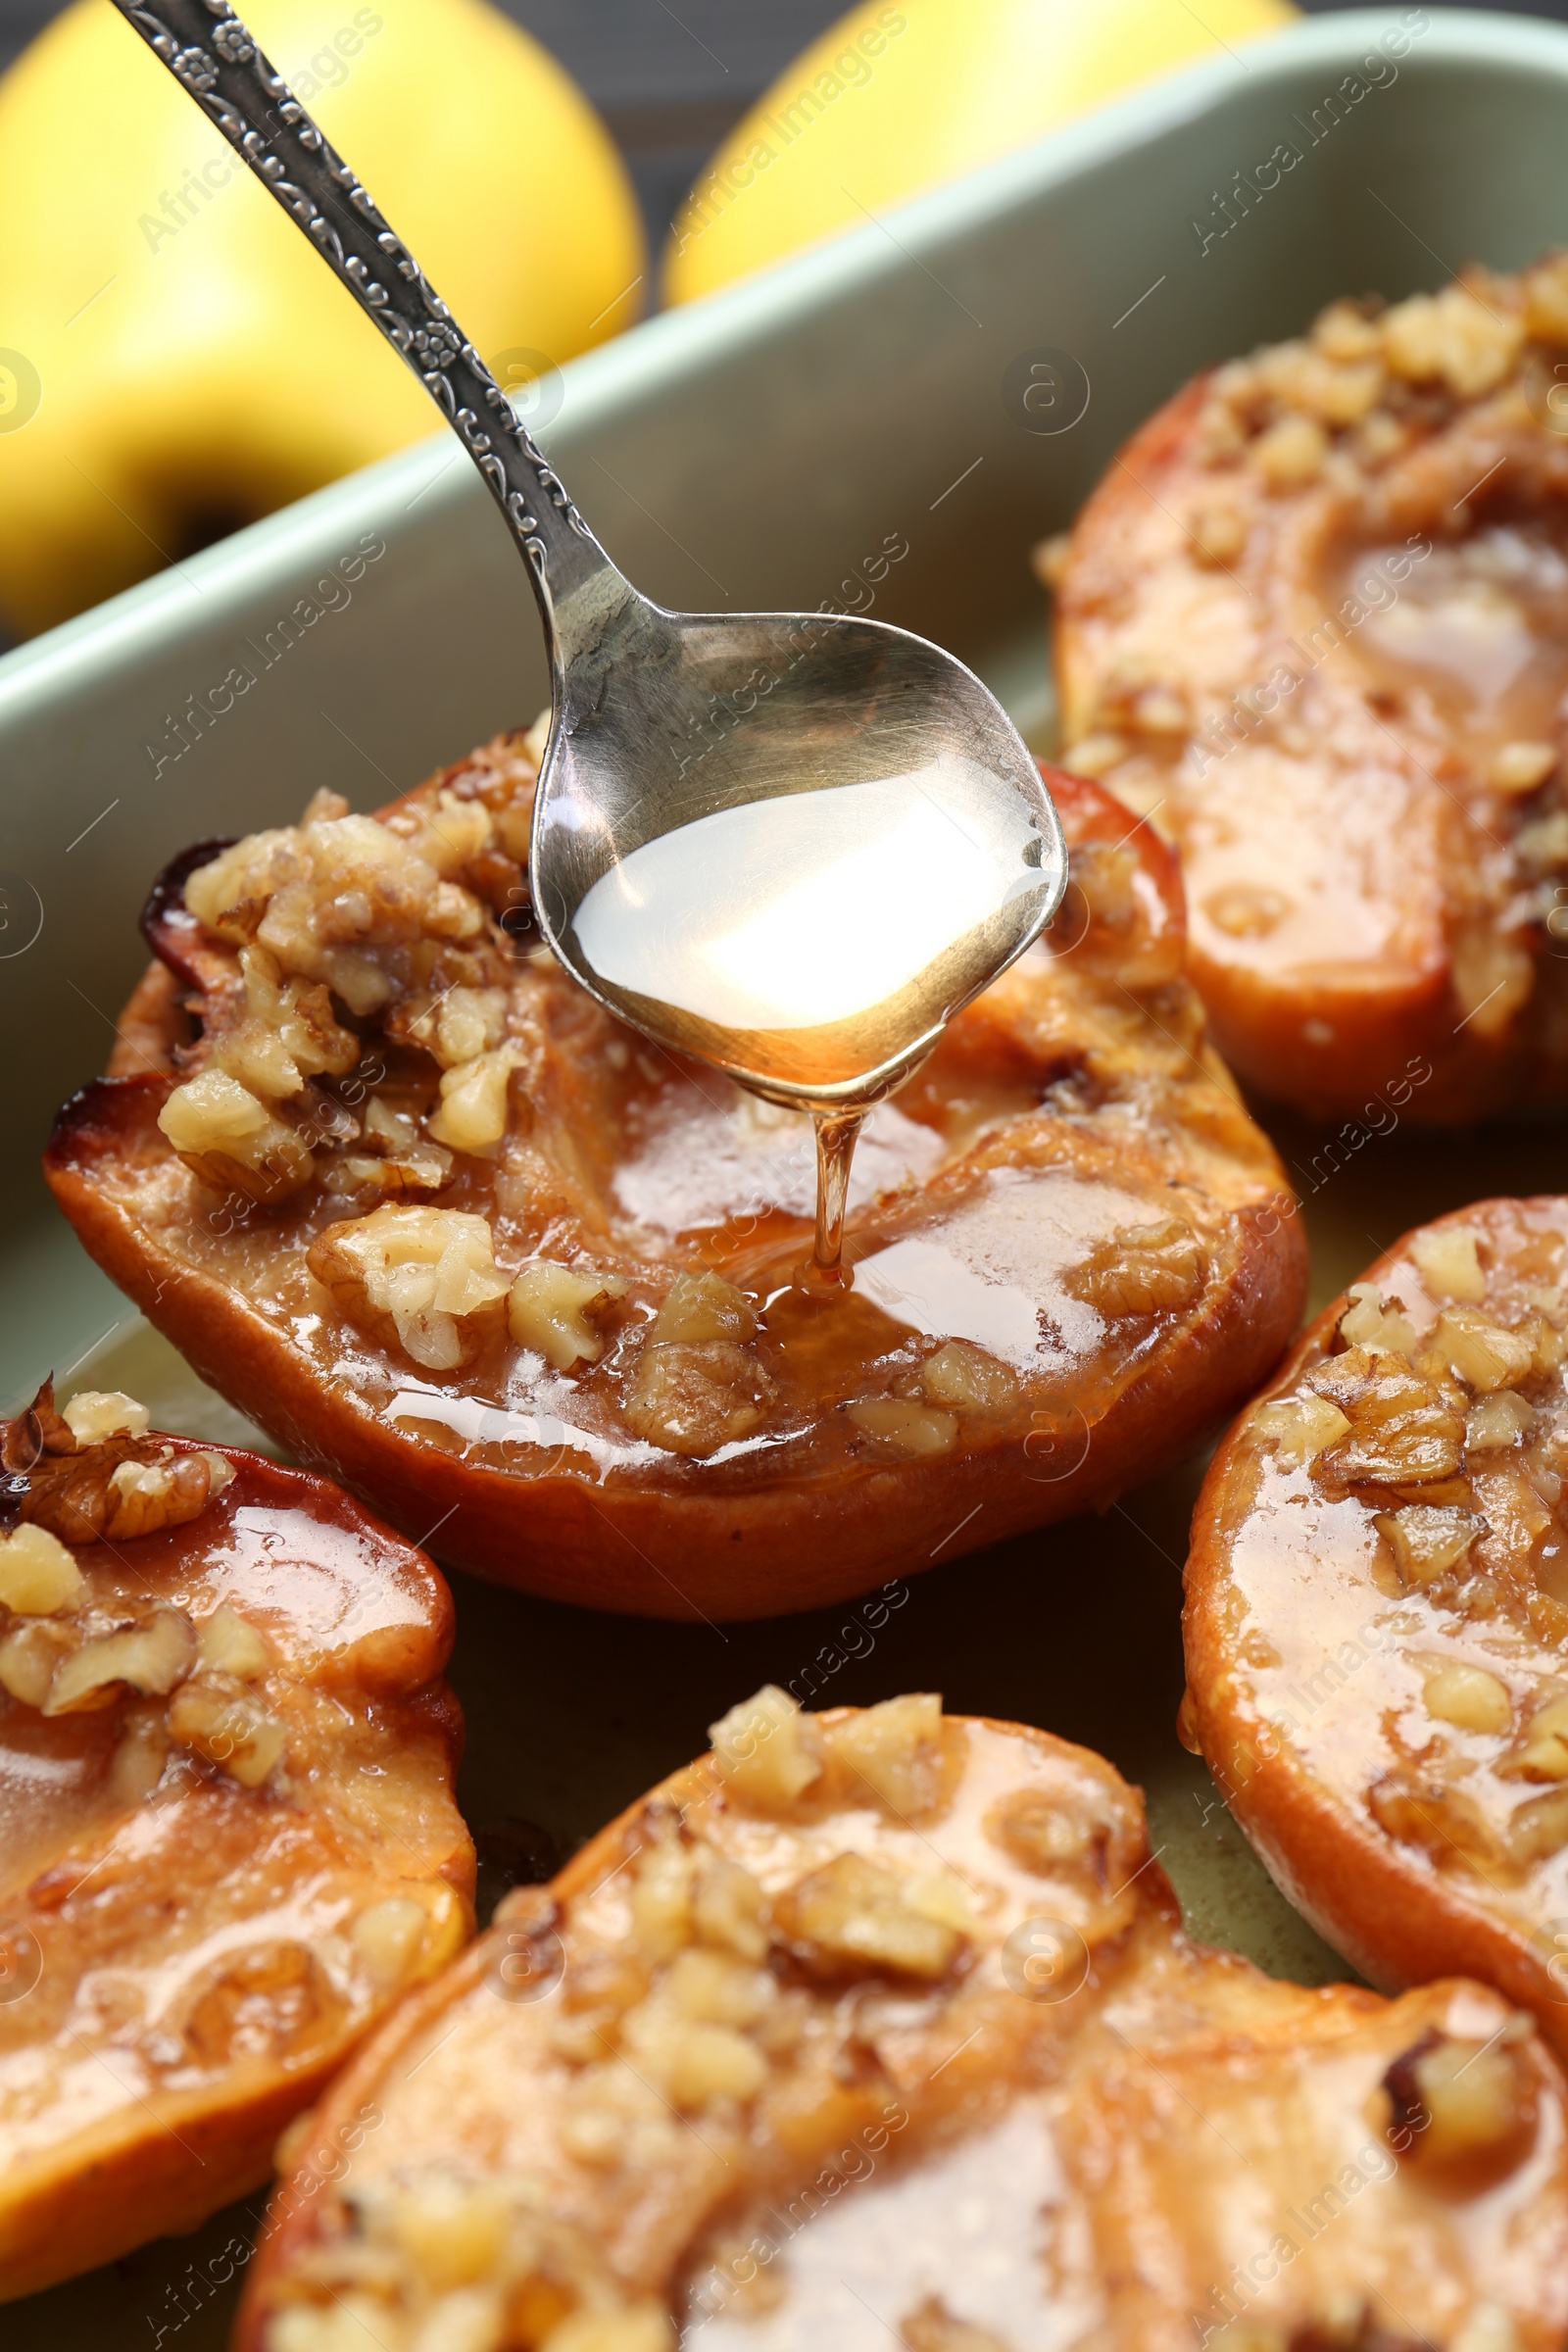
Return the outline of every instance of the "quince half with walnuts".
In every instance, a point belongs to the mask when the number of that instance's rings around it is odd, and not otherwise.
[[[587,1844],[553,1885],[510,1894],[493,1928],[440,1982],[406,2005],[317,2110],[250,2278],[237,2351],[673,2352],[680,2341],[719,2352],[1188,2352],[1204,2343],[1250,2352],[1556,2352],[1568,2315],[1568,2198],[1563,2078],[1525,2015],[1480,1985],[1452,1980],[1387,2001],[1358,1986],[1278,1984],[1242,1958],[1190,1941],[1149,1842],[1140,1794],[1094,1753],[1018,1724],[947,1715],[933,1692],[808,1716],[773,1688],[713,1725],[714,1752],[674,1774]],[[385,2123],[347,2156],[342,2137],[368,2104]]]
[[[557,1598],[657,1615],[756,1616],[816,1604],[1109,1498],[1181,1453],[1265,1376],[1294,1328],[1304,1291],[1303,1244],[1278,1162],[1205,1045],[1199,1003],[1184,976],[1180,887],[1169,852],[1097,787],[1053,773],[1076,876],[1057,931],[957,1015],[923,1069],[871,1116],[858,1151],[847,1230],[851,1284],[828,1295],[805,1279],[814,1195],[810,1122],[761,1104],[711,1069],[657,1050],[599,1006],[560,966],[531,926],[525,867],[539,731],[498,739],[372,818],[322,793],[298,824],[191,850],[157,884],[144,923],[157,958],[126,1009],[111,1069],[63,1110],[46,1159],[50,1184],[89,1250],[204,1374],[292,1450],[334,1472],[458,1563]]]
[[[429,1560],[322,1481],[235,1448],[218,1450],[149,1431],[147,1409],[121,1394],[77,1393],[58,1411],[50,1386],[0,1431],[0,2300],[32,2292],[167,2232],[184,2230],[270,2177],[275,2140],[401,1993],[437,1974],[470,1930],[474,1851],[451,1795],[462,1723],[441,1672],[452,1642],[452,1599]]]

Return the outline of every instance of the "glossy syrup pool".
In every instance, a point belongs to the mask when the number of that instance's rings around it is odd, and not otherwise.
[[[803,790],[712,810],[634,849],[592,885],[572,918],[578,956],[604,998],[648,1034],[722,1067],[774,1102],[810,1110],[818,1119],[816,1266],[830,1273],[839,1263],[844,1197],[858,1125],[867,1108],[934,1044],[947,1020],[1004,967],[1037,932],[1055,898],[1061,875],[1035,811],[1013,784],[947,751],[923,767],[901,774]]]
[[[1357,660],[1377,686],[1402,698],[1425,698],[1438,719],[1482,753],[1512,740],[1557,742],[1564,720],[1563,699],[1568,686],[1568,534],[1559,522],[1489,519],[1456,545],[1430,545],[1424,556],[1402,548],[1361,550],[1345,569],[1339,588],[1361,608],[1365,618],[1351,625]]]

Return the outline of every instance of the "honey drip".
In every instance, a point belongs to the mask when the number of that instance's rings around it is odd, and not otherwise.
[[[716,1065],[766,1099],[812,1113],[817,1123],[817,1232],[808,1287],[840,1288],[845,1197],[856,1139],[868,1107],[910,1075],[933,1048],[952,1014],[993,979],[1035,936],[1060,886],[1055,849],[1013,785],[948,750],[917,770],[854,783],[780,791],[771,797],[719,807],[630,849],[591,886],[573,915],[576,953],[599,994],[645,1032]]]

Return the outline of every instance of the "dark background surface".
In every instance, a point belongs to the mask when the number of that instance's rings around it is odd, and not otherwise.
[[[679,0],[678,11],[662,0],[499,0],[509,14],[552,50],[605,115],[631,167],[656,251],[681,198],[721,137],[803,47],[846,12],[839,0]],[[57,12],[56,0],[0,0],[0,71]],[[1514,0],[1502,13],[1568,20],[1568,0]],[[1301,0],[1309,14],[1328,13],[1348,0]],[[1502,0],[1472,0],[1476,6],[1499,10]]]

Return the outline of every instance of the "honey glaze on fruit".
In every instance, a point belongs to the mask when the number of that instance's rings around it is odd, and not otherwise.
[[[234,2069],[257,2090],[267,2068],[307,2078],[349,2048],[395,1992],[434,1972],[465,1939],[469,1847],[450,1795],[456,1729],[450,1700],[434,1679],[450,1640],[450,1603],[428,1563],[321,1482],[241,1453],[232,1455],[149,1434],[147,1409],[121,1394],[79,1393],[58,1413],[48,1384],[26,1413],[0,1427],[0,2295],[80,2267],[79,2250],[16,2245],[17,2213],[37,2190],[32,2167],[67,2164],[76,2135],[92,2131],[100,2164],[160,2098],[226,2107]],[[112,2211],[89,2224],[90,2261],[123,2248]],[[192,2174],[213,2160],[211,2209],[235,2181],[211,2136]],[[197,2179],[172,2197],[166,2219],[194,2210],[205,2190]]]
[[[1325,610],[1344,614],[1355,662],[1371,690],[1372,709],[1385,717],[1396,715],[1429,738],[1433,760],[1515,804],[1525,802],[1553,775],[1560,758],[1568,681],[1568,533],[1558,513],[1513,514],[1505,508],[1474,516],[1468,537],[1436,544],[1417,535],[1412,545],[1376,545],[1335,558],[1325,579]]]
[[[595,882],[572,918],[577,951],[601,994],[643,1031],[731,1072],[774,1102],[813,1108],[819,1117],[815,1264],[829,1275],[839,1266],[845,1190],[860,1116],[930,1049],[954,1011],[999,974],[1038,930],[1062,877],[1034,817],[1013,788],[972,762],[946,752],[924,769],[719,808],[631,850]]]
[[[913,1077],[870,1108],[849,1184],[844,1274],[835,1296],[800,1278],[812,1247],[813,1121],[631,1031],[563,971],[531,929],[523,868],[535,765],[523,738],[504,737],[374,819],[319,798],[300,825],[193,851],[156,888],[146,926],[160,957],[125,1013],[111,1076],[65,1113],[52,1165],[90,1157],[93,1205],[124,1221],[140,1252],[214,1284],[252,1330],[269,1327],[320,1387],[385,1431],[489,1470],[736,1492],[1010,1447],[1013,1463],[1074,1444],[1165,1350],[1250,1302],[1283,1227],[1278,1164],[1224,1084],[1184,974],[1179,886],[1165,851],[1094,787],[1053,779],[1073,816],[1074,877],[1058,927],[956,1014]],[[272,1414],[285,1443],[310,1448],[309,1419]]]
[[[1372,1284],[1356,1285],[1329,1350],[1311,1355],[1287,1393],[1257,1408],[1238,1434],[1224,1608],[1237,1654],[1233,1692],[1270,1754],[1285,1750],[1417,1863],[1528,1936],[1568,1912],[1568,1212],[1559,1200],[1494,1201],[1417,1232]]]
[[[712,1726],[713,1754],[668,1779],[587,1845],[551,1886],[515,1890],[472,1954],[328,2095],[253,2269],[236,2352],[347,2352],[364,2337],[392,2352],[1176,2352],[1207,2336],[1274,2351],[1426,2344],[1446,2352],[1555,2352],[1568,2312],[1561,2082],[1522,2016],[1482,1985],[1449,1980],[1387,2002],[1357,1986],[1279,1984],[1238,1957],[1187,1941],[1134,1792],[1099,1756],[1020,1726],[945,1716],[934,1692],[813,1717],[768,1687]],[[372,2097],[385,2120],[353,2166],[298,2196],[338,2119]]]

